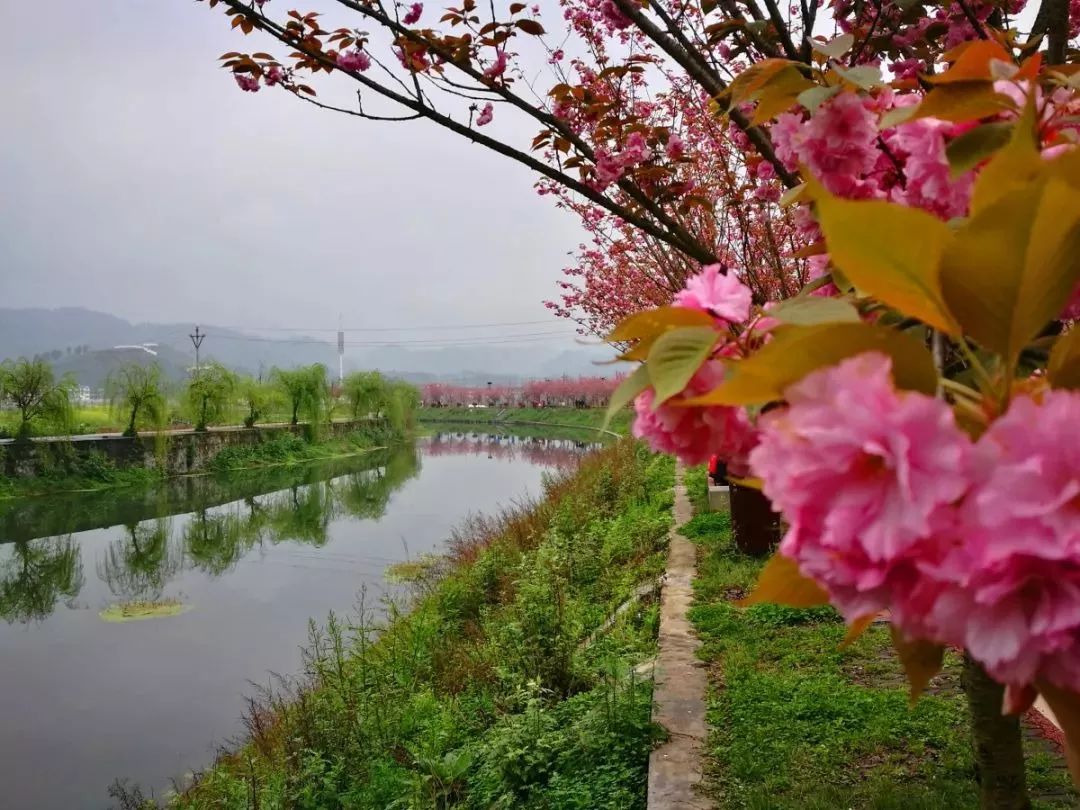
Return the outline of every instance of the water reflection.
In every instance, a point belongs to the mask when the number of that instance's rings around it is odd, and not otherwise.
[[[58,601],[63,600],[69,604],[76,598],[84,583],[82,561],[78,546],[70,535],[62,537],[52,537],[30,542],[13,543],[0,563],[0,616],[10,623],[42,619],[51,613]]]
[[[349,611],[361,589],[380,595],[387,567],[414,554],[438,553],[455,525],[473,511],[487,513],[519,497],[538,494],[550,467],[573,463],[580,444],[451,433],[411,447],[303,467],[268,469],[255,474],[178,479],[156,488],[0,502],[0,578],[0,712],[0,773],[4,786],[2,806],[48,810],[109,806],[105,788],[119,775],[159,790],[212,759],[216,745],[241,732],[242,699],[252,683],[266,683],[268,672],[295,673],[302,664],[298,649],[307,640],[309,619]],[[117,622],[116,604],[181,604],[189,609],[173,619]]]
[[[187,569],[219,577],[234,567],[248,552],[262,544],[297,543],[319,547],[328,543],[328,527],[337,516],[376,520],[384,514],[392,493],[420,472],[420,455],[415,447],[402,447],[353,460],[350,473],[342,463],[308,465],[284,475],[281,469],[225,480],[217,478],[188,479],[179,489],[171,482],[158,492],[132,494],[127,502],[115,492],[99,493],[109,504],[83,516],[56,512],[70,507],[71,497],[33,499],[6,505],[7,514],[0,518],[0,525],[19,524],[21,533],[35,533],[33,517],[41,515],[39,523],[50,529],[60,518],[87,528],[118,513],[128,516],[95,564],[97,576],[119,602],[160,600],[168,583]],[[45,619],[62,601],[71,605],[85,584],[81,551],[69,532],[61,536],[37,537],[0,546],[0,616],[10,624]],[[230,486],[241,491],[258,492],[233,501],[227,495]],[[190,512],[177,532],[171,515]],[[137,520],[150,509],[158,514],[153,518]],[[55,500],[54,511],[42,507]]]
[[[97,574],[114,596],[127,601],[156,599],[160,597],[167,582],[181,570],[182,562],[181,556],[173,549],[170,542],[171,526],[169,518],[161,518],[147,524],[132,524],[124,527],[125,534],[110,544],[103,559],[98,561]]]
[[[525,460],[532,463],[562,469],[568,469],[576,465],[582,453],[600,446],[597,442],[568,439],[557,439],[516,435],[505,435],[493,436],[489,434],[466,431],[443,431],[432,436],[425,448],[425,454],[431,456],[456,455],[485,455],[489,458],[509,460]]]
[[[119,602],[160,600],[170,582],[189,569],[216,577],[231,571],[249,552],[266,544],[296,543],[318,548],[328,544],[331,522],[341,517],[376,521],[384,515],[394,491],[420,473],[421,453],[412,445],[340,462],[270,470],[223,478],[209,476],[168,482],[155,491],[131,493],[109,492],[91,494],[104,500],[86,511],[87,493],[14,502],[0,507],[0,528],[35,537],[0,546],[0,617],[11,624],[45,619],[61,602],[72,604],[85,584],[81,551],[69,532],[46,537],[39,536],[61,525],[89,529],[113,524],[117,535],[94,563],[97,576]],[[435,435],[423,444],[423,454],[434,457],[470,455],[502,460],[521,460],[551,468],[570,468],[592,444],[582,441],[447,431]]]

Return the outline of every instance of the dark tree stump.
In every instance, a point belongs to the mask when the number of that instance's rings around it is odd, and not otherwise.
[[[767,498],[758,490],[730,484],[730,504],[732,531],[735,544],[739,551],[753,557],[765,557],[772,553],[780,539],[780,515],[772,511],[771,505]]]

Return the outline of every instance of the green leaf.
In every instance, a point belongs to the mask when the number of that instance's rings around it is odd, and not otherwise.
[[[757,125],[767,122],[777,115],[790,109],[797,101],[800,94],[806,90],[815,86],[795,68],[789,66],[772,78],[756,95],[757,103],[750,124]]]
[[[950,167],[953,178],[975,167],[1009,142],[1012,131],[1012,124],[1001,122],[979,125],[953,140],[946,148],[946,154]]]
[[[602,428],[606,430],[612,418],[632,401],[650,385],[650,379],[649,372],[646,366],[640,365],[619,384],[611,396]]]
[[[844,649],[858,640],[873,623],[878,614],[872,613],[855,618],[848,626],[845,635],[839,645],[839,649]]]
[[[1010,139],[981,170],[976,179],[972,194],[971,212],[977,214],[1016,189],[1022,188],[1036,178],[1047,166],[1041,155],[1037,130],[1037,116],[1032,97],[1013,126]]]
[[[853,34],[848,33],[836,37],[829,41],[824,43],[816,41],[811,41],[812,48],[819,53],[831,58],[837,58],[848,52],[854,46],[855,38]]]
[[[749,405],[766,403],[783,399],[787,388],[815,370],[835,365],[849,357],[872,351],[888,355],[892,360],[893,380],[899,388],[933,394],[937,391],[937,372],[932,356],[921,340],[907,333],[879,326],[862,323],[833,323],[811,326],[787,326],[775,330],[772,340],[748,358],[728,364],[725,381],[710,393],[684,401],[686,405]]]
[[[908,641],[894,624],[891,628],[893,645],[907,676],[911,688],[910,698],[912,705],[916,702],[932,678],[941,670],[944,656],[944,647],[927,641],[918,640]]]
[[[621,342],[656,336],[670,329],[688,326],[711,326],[714,318],[700,310],[668,306],[653,309],[643,311],[630,316],[620,322],[607,338],[608,342]]]
[[[807,295],[797,297],[783,301],[767,311],[766,315],[786,323],[798,325],[812,325],[826,323],[849,322],[860,322],[859,313],[850,302],[841,299]]]
[[[650,379],[655,392],[654,409],[685,389],[690,380],[709,356],[718,339],[718,334],[712,327],[697,326],[676,329],[666,332],[657,339],[650,350],[647,363]]]
[[[983,118],[1016,109],[1015,103],[1007,96],[994,90],[992,82],[972,82],[968,83],[946,84],[935,87],[914,110],[909,120],[919,118],[932,117],[953,122],[964,122]]]
[[[824,605],[829,603],[828,595],[817,583],[801,574],[795,561],[776,552],[766,563],[750,596],[735,603],[742,607],[748,607],[756,604],[769,603],[798,608],[803,608]]]
[[[805,183],[801,183],[791,188],[786,190],[782,195],[778,203],[780,207],[785,208],[802,201],[807,192],[807,187]]]
[[[1047,375],[1052,388],[1080,390],[1080,327],[1074,325],[1069,332],[1058,338],[1050,353],[1047,371]]]
[[[795,63],[789,60],[776,58],[768,58],[755,63],[740,73],[727,88],[723,95],[729,100],[731,106],[736,106],[745,101],[756,97],[759,92],[779,76],[794,68]]]
[[[838,65],[833,65],[832,69],[845,80],[864,90],[868,91],[883,84],[881,70],[877,67],[870,65],[861,65],[850,68],[844,68]]]
[[[893,108],[882,115],[879,124],[879,130],[883,131],[897,126],[913,118],[914,118],[917,108],[912,106]]]
[[[974,215],[945,249],[941,266],[942,289],[948,305],[965,330],[983,346],[1003,356],[1011,368],[1025,345],[1062,311],[1080,276],[1080,190],[1057,178],[1031,183],[1010,193]]]
[[[843,89],[838,85],[829,87],[816,86],[802,92],[797,97],[798,102],[810,112],[815,112],[820,105],[839,93]]]
[[[938,276],[938,268],[942,253],[952,236],[948,226],[935,216],[919,209],[883,201],[849,201],[834,196],[812,181],[817,202],[818,217],[832,262],[856,287],[906,315],[915,317],[945,333],[956,334],[957,324],[944,302]]]

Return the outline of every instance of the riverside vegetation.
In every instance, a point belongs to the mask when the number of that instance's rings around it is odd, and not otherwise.
[[[163,417],[173,406],[172,424],[189,413],[200,430],[212,424],[235,424],[241,420],[248,429],[284,409],[294,426],[303,418],[304,435],[284,434],[255,445],[224,447],[209,464],[212,473],[244,468],[299,463],[350,455],[401,440],[413,432],[419,393],[413,386],[370,372],[349,374],[336,398],[327,382],[325,369],[319,364],[292,371],[275,370],[271,383],[242,378],[218,365],[207,365],[189,384],[178,404],[170,407],[159,372],[152,366],[146,368],[132,364],[119,369],[109,382],[110,414],[123,417],[130,437],[149,419],[160,429]],[[55,441],[41,446],[39,472],[32,478],[0,477],[0,497],[142,485],[161,480],[166,475],[159,469],[121,468],[103,453],[77,453],[69,442]],[[55,381],[48,366],[41,361],[4,364],[0,378],[0,399],[17,403],[43,397],[63,402],[47,409],[17,408],[12,433],[23,440],[37,433],[70,433],[78,418],[68,399],[71,381]],[[340,411],[359,423],[347,436],[326,437],[324,428]],[[155,442],[160,453],[169,437],[157,431],[142,438]]]
[[[651,684],[634,669],[654,653],[659,608],[648,596],[632,601],[663,572],[665,539],[671,520],[673,463],[628,439],[587,457],[575,472],[548,477],[542,499],[508,508],[495,517],[472,519],[449,539],[447,556],[420,560],[400,569],[414,581],[410,607],[389,603],[380,623],[363,603],[349,620],[332,616],[323,628],[312,625],[304,676],[250,702],[248,739],[195,779],[194,784],[168,800],[173,808],[378,808],[644,808],[648,754],[658,734],[651,721]],[[146,806],[139,790],[117,783],[113,792],[126,808]],[[627,600],[632,606],[607,622]]]

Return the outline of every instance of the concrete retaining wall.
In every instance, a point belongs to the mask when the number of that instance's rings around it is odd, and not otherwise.
[[[200,472],[222,450],[228,447],[257,445],[290,433],[302,436],[308,427],[304,425],[270,425],[251,428],[212,428],[206,432],[172,431],[160,434],[144,433],[136,437],[113,435],[62,438],[54,437],[26,442],[13,442],[0,445],[0,471],[7,477],[35,477],[51,470],[70,472],[102,460],[118,468],[143,467],[151,469],[163,469],[170,475]],[[366,422],[333,422],[326,431],[328,436],[344,436]]]

